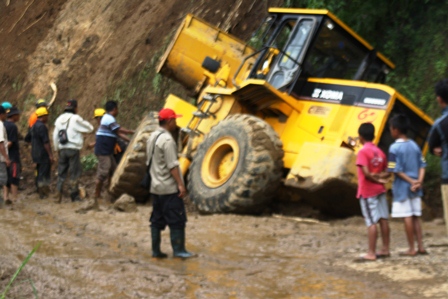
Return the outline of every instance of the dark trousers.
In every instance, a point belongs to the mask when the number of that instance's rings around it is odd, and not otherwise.
[[[47,162],[48,163],[40,163],[36,164],[36,183],[38,188],[44,187],[48,187],[50,185],[51,179],[51,163]]]
[[[79,191],[78,187],[79,179],[82,173],[82,166],[80,160],[80,151],[75,149],[62,149],[59,151],[58,168],[58,175],[57,188],[58,192],[62,192],[64,183],[64,182],[70,172],[70,195],[73,201],[79,195]]]
[[[151,226],[163,230],[168,225],[172,229],[184,229],[186,224],[187,220],[184,202],[178,195],[178,193],[173,194],[161,195],[151,194],[153,201],[153,209],[152,213],[150,217]]]

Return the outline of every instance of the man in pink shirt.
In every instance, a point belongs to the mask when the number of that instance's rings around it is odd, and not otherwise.
[[[368,252],[361,257],[360,261],[374,261],[378,258],[390,257],[389,245],[390,241],[390,233],[388,221],[389,213],[384,184],[388,175],[386,172],[387,166],[387,160],[385,154],[375,145],[372,142],[374,138],[375,128],[371,123],[362,123],[358,130],[359,139],[363,147],[358,153],[356,163],[358,170],[358,188],[357,197],[360,201],[361,210],[368,228]],[[377,223],[380,223],[381,235],[383,245],[382,250],[376,253],[377,229]]]

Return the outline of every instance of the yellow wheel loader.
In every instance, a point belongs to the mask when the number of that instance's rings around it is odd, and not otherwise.
[[[410,135],[426,153],[426,138],[433,120],[393,88],[384,84],[387,75],[395,65],[327,10],[270,8],[268,16],[249,42],[245,43],[192,15],[187,15],[157,68],[160,73],[177,81],[197,95],[196,103],[192,104],[173,95],[168,96],[164,105],[183,115],[177,122],[181,129],[179,141],[181,170],[186,177],[190,198],[201,213],[260,213],[271,200],[304,200],[322,211],[344,216],[359,213],[359,206],[355,197],[357,180],[356,155],[360,147],[357,131],[361,123],[372,122],[376,129],[375,143],[385,152],[393,141],[388,128],[388,118],[397,113],[405,114],[412,120]],[[125,171],[117,171],[111,185],[111,191],[114,195],[138,189],[138,178],[123,182],[120,178]],[[137,177],[143,176],[145,158],[134,155],[132,143],[125,155],[134,157],[133,166],[140,164]],[[146,145],[140,140],[133,140],[139,150]],[[129,163],[124,158],[118,170],[123,170]]]

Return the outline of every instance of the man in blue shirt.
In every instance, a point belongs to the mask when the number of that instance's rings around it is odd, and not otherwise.
[[[418,254],[427,254],[422,241],[422,232],[420,218],[422,211],[421,205],[422,185],[425,173],[426,164],[419,147],[412,139],[408,139],[407,132],[410,126],[409,119],[403,115],[396,115],[390,121],[390,132],[395,141],[389,148],[388,171],[394,173],[395,177],[392,189],[393,193],[392,218],[403,218],[405,226],[405,231],[409,246],[408,251],[399,254],[403,256],[414,256]],[[415,250],[414,235],[417,240],[418,250]]]
[[[134,130],[129,130],[122,127],[117,123],[115,118],[118,114],[118,106],[116,101],[108,101],[105,106],[106,113],[102,118],[96,134],[95,153],[98,159],[97,175],[96,180],[96,185],[94,197],[94,208],[98,209],[98,200],[101,195],[101,191],[104,181],[111,177],[116,167],[116,163],[114,157],[114,150],[117,140],[118,134],[123,140],[130,141],[124,134],[134,134]]]
[[[448,87],[448,77],[438,82],[435,87],[436,99],[442,110],[442,116],[435,121],[430,132],[428,142],[430,152],[436,156],[441,157],[442,175],[442,183],[441,188],[445,222],[448,234],[448,138]]]

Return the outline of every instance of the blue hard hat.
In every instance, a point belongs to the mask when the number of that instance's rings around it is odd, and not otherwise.
[[[13,107],[11,103],[4,101],[6,102],[2,102],[1,105],[5,110],[10,109]]]

